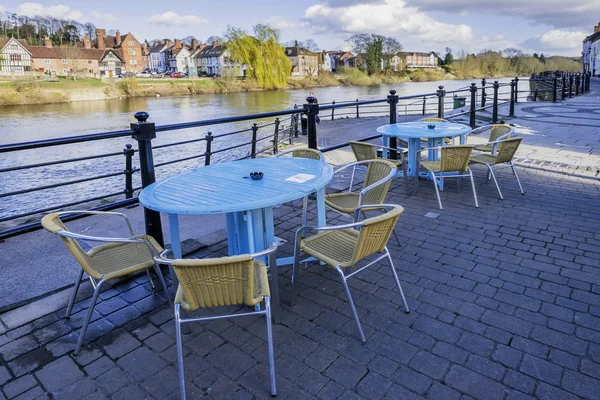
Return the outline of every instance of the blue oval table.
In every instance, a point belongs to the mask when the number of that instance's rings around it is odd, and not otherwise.
[[[464,144],[466,134],[471,131],[470,127],[462,124],[446,122],[409,122],[407,123],[388,124],[379,127],[377,131],[382,134],[382,145],[389,148],[389,137],[395,137],[405,139],[408,143],[408,176],[414,176],[417,172],[416,154],[420,149],[421,143],[420,138],[427,138],[429,148],[441,145],[445,137],[460,137],[460,143]],[[428,156],[430,161],[437,161],[437,151],[431,149]],[[434,125],[433,129],[428,128],[429,125]],[[387,150],[383,153],[387,154]]]
[[[283,203],[302,198],[316,192],[318,226],[326,225],[325,215],[324,188],[332,180],[333,172],[332,166],[317,160],[289,157],[252,159],[211,165],[167,178],[154,183],[143,189],[139,196],[140,203],[147,208],[168,214],[172,250],[175,258],[181,258],[181,241],[179,232],[178,215],[226,213],[229,255],[253,253],[266,249],[274,240],[273,207]],[[273,300],[278,312],[279,302],[277,282],[277,265],[272,265]],[[262,180],[251,180],[248,175],[252,172],[263,172],[264,176]],[[278,265],[292,264],[292,257],[276,260]],[[176,276],[171,270],[171,276],[174,281],[174,289],[177,285]]]

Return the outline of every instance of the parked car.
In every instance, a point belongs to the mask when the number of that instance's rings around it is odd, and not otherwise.
[[[145,78],[149,78],[153,76],[148,72],[140,72],[142,73],[138,73],[137,76],[138,77]]]
[[[178,72],[174,72],[169,75],[170,78],[181,78],[182,74]]]

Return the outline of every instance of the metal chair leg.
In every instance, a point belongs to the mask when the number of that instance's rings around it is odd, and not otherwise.
[[[100,280],[95,289],[89,305],[89,307],[81,329],[75,351],[74,350],[74,355],[78,355],[83,343],[84,338],[96,304],[101,288],[105,281],[104,279]]]
[[[344,286],[347,298],[350,304],[357,328],[359,332],[362,343],[367,342],[363,332],[359,319],[349,288],[346,281],[346,278],[339,264],[336,269],[340,275],[342,282]]]
[[[475,206],[478,208],[479,207],[478,202],[475,186],[474,181],[473,175],[471,170],[469,169],[468,169],[470,176],[471,183],[474,197],[475,202]]]
[[[350,186],[350,191],[352,191],[352,190],[354,179],[356,169],[356,165],[354,165],[353,168],[351,177]]]
[[[305,196],[303,200],[303,217],[302,222],[303,220],[303,226],[307,226],[308,210],[308,196]]]
[[[409,180],[407,172],[407,164],[403,159],[402,164],[402,168],[404,176],[406,191],[407,196],[410,195],[409,182]]]
[[[434,173],[432,171],[433,181],[433,182],[436,194],[440,209],[443,209],[438,187],[437,180]]]
[[[299,233],[296,236],[296,240],[294,254],[294,259],[292,269],[292,276],[291,280],[292,286],[291,293],[290,306],[294,306],[296,302],[296,290],[297,272],[299,268],[300,246],[300,241],[301,237]]]
[[[385,252],[386,250],[388,260],[393,274],[398,288],[400,293],[401,299],[405,309],[405,312],[408,313],[410,312],[407,302],[397,275],[392,259],[388,250],[386,246]]]
[[[66,312],[65,318],[69,319],[76,299],[76,298],[83,276],[84,270],[80,268],[80,271],[78,275],[78,277],[74,285],[74,287]]]
[[[270,380],[271,392],[271,396],[276,396],[276,380],[275,375],[274,354],[273,341],[272,330],[271,313],[270,300],[268,296],[265,296],[265,303],[267,331],[267,335],[269,363]]]
[[[157,264],[154,267],[155,272],[156,272],[160,282],[166,298],[168,303],[170,304],[171,300],[169,292],[167,288],[166,281],[165,283],[164,277],[160,268]]]
[[[497,180],[494,173],[493,172],[493,168],[490,164],[486,164],[486,165],[488,168],[488,174],[490,174],[493,179],[494,182],[498,192],[500,199],[504,200],[503,199],[503,196],[498,184]]]
[[[520,189],[522,194],[524,195],[525,193],[522,187],[520,180],[516,171],[516,168],[512,162],[512,161],[509,163],[512,169],[513,173],[514,174]]]
[[[150,270],[148,269],[146,269],[146,273],[148,277],[148,279],[152,289],[152,294],[154,295],[156,292],[156,287],[153,280],[151,276]]]
[[[183,358],[182,337],[180,315],[180,304],[175,304],[174,309],[174,316],[176,332],[176,337],[177,359],[179,379],[180,391],[180,396],[181,400],[186,400],[185,382],[184,365]]]

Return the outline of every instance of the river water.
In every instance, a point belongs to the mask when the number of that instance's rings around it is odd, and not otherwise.
[[[441,84],[448,90],[458,90],[469,86],[475,80],[452,80],[433,82],[411,82],[370,86],[344,86],[307,89],[196,95],[183,97],[135,98],[25,106],[7,106],[0,108],[0,144],[14,143],[126,129],[134,122],[133,113],[143,110],[149,112],[151,121],[161,125],[288,109],[305,103],[305,98],[312,92],[321,103],[375,99],[386,97],[391,88],[400,96],[434,93]],[[124,171],[124,156],[120,156],[53,166],[33,168],[0,174],[0,194],[67,180],[74,180],[106,173]],[[124,178],[120,176],[111,178],[33,193],[0,198],[0,220],[8,216],[123,190]],[[127,143],[136,144],[130,137],[9,153],[0,155],[0,168],[121,151]],[[248,122],[160,133],[152,145],[157,145],[203,137],[210,130],[216,135],[250,127],[253,121]],[[166,148],[155,152],[155,162],[159,163],[204,152],[204,142]],[[201,159],[169,165],[156,170],[158,178],[204,164]],[[214,141],[213,150],[247,142],[250,138],[250,132]],[[249,151],[249,145],[236,150],[234,157],[245,156]],[[222,153],[214,156],[213,162],[231,158],[232,154]],[[272,134],[272,126],[260,130],[258,136]],[[268,146],[268,140],[264,140],[262,147]],[[510,82],[509,77],[498,82]],[[134,183],[139,184],[139,176]]]

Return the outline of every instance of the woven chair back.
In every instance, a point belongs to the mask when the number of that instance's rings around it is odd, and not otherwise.
[[[404,211],[404,207],[398,206],[384,214],[364,220],[364,226],[361,227],[356,247],[353,255],[353,259],[352,263],[354,264],[374,253],[383,251],[391,235],[399,217]]]
[[[445,172],[466,171],[472,151],[473,147],[472,145],[459,145],[457,146],[450,146],[442,147],[441,152],[441,163],[440,172]]]
[[[173,261],[173,267],[178,278],[180,287],[176,302],[181,302],[179,296],[181,289],[185,297],[184,301],[188,304],[191,311],[201,308],[220,306],[240,305],[244,304],[253,306],[261,302],[264,296],[269,296],[268,281],[266,277],[266,266],[262,262],[253,260],[250,254],[230,257],[206,259],[179,259]]]
[[[430,117],[429,118],[425,118],[421,119],[421,122],[444,122],[446,121],[442,118]]]
[[[292,155],[292,157],[301,158],[313,159],[315,160],[324,161],[324,157],[322,153],[319,151],[314,149],[304,148],[302,149],[297,149],[293,150]]]
[[[374,160],[378,158],[376,150],[374,146],[370,144],[361,142],[354,141],[350,141],[349,143],[356,159],[356,161]]]
[[[363,186],[365,188],[387,177],[390,173],[390,172],[396,168],[394,164],[388,161],[382,160],[372,160],[369,164]],[[364,196],[360,205],[367,204],[382,204],[384,201],[391,183],[391,178],[385,182],[369,190]]]
[[[496,159],[496,163],[501,163],[510,162],[514,156],[523,138],[511,138],[513,139],[504,140],[499,144]]]
[[[493,142],[498,140],[500,137],[513,131],[513,129],[510,125],[502,124],[498,124],[492,126],[489,139],[489,142]],[[504,138],[505,139],[506,139],[510,138],[510,134]]]

